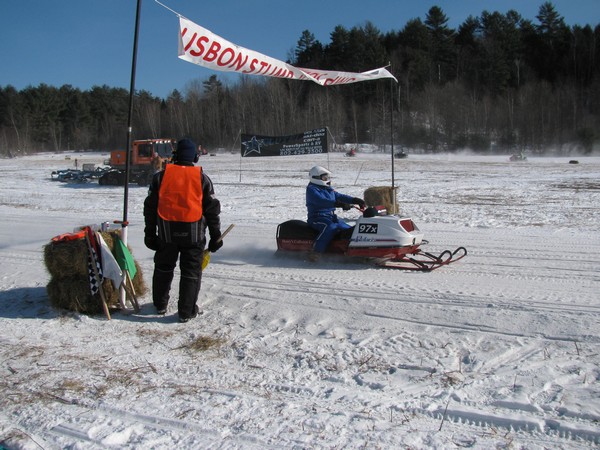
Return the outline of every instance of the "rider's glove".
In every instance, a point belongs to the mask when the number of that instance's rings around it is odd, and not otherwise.
[[[364,200],[356,197],[352,199],[353,204],[359,205],[358,206],[362,209],[364,209],[366,206],[366,204]]]

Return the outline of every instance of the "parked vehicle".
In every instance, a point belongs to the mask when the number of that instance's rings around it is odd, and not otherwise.
[[[111,169],[108,167],[96,167],[95,164],[86,164],[88,163],[82,165],[82,170],[74,169],[56,170],[51,173],[51,179],[57,181],[76,183],[86,183],[95,179],[98,179]]]
[[[146,140],[137,140],[132,143],[131,155],[129,167],[129,182],[144,186],[149,184],[154,173],[164,168],[164,166],[172,157],[175,146],[175,141],[171,139],[148,139]],[[110,159],[104,162],[110,169],[99,178],[99,185],[124,185],[126,176],[126,150],[115,150],[111,152]]]

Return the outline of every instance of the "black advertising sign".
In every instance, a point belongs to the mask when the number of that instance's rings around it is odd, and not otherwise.
[[[304,132],[300,134],[285,136],[266,136],[246,134],[241,134],[241,157],[247,157],[306,155],[328,153],[327,140],[327,129],[323,128]]]

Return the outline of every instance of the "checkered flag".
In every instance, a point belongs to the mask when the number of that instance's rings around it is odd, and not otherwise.
[[[98,294],[99,290],[101,284],[103,279],[102,270],[101,264],[97,257],[96,252],[93,248],[90,248],[91,254],[88,255],[88,276],[92,295]],[[93,265],[96,265],[98,276],[98,278],[96,277]]]

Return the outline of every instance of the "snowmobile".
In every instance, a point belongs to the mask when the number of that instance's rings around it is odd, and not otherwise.
[[[513,162],[527,161],[527,157],[521,152],[522,153],[511,155],[509,159],[512,163]]]
[[[384,207],[371,207],[361,210],[362,215],[357,218],[355,225],[351,228],[340,232],[332,241],[325,253],[358,259],[364,259],[378,266],[383,267],[428,272],[459,260],[467,255],[467,250],[463,247],[458,247],[455,251],[446,250],[438,255],[423,251],[420,247],[429,243],[423,239],[424,235],[411,218],[394,215],[388,215]],[[281,254],[287,254],[298,252],[308,255],[311,251],[318,232],[301,220],[289,220],[278,225],[277,230],[277,252]]]

